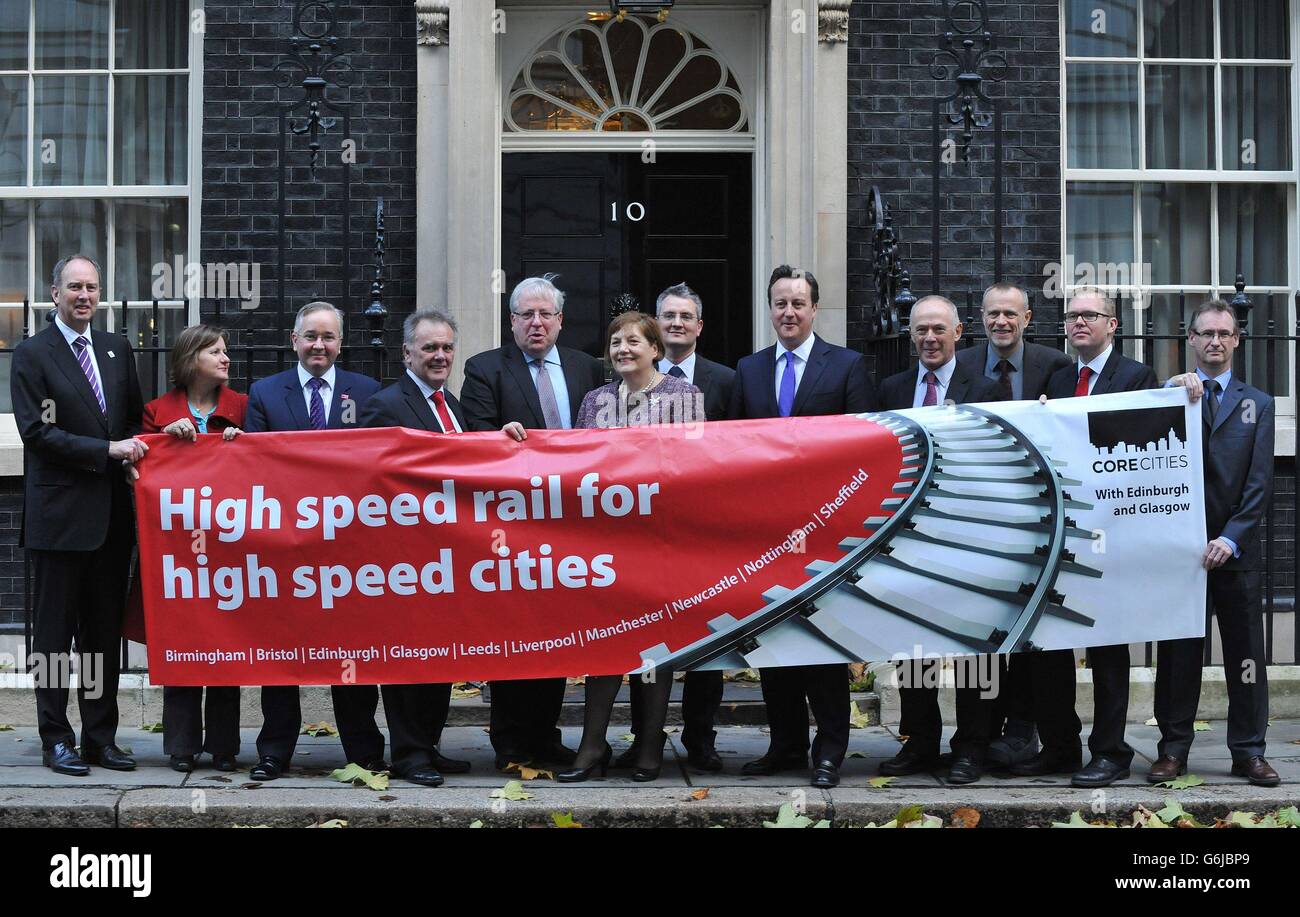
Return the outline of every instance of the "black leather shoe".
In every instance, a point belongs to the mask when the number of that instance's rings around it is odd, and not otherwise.
[[[136,761],[115,745],[104,746],[104,747],[89,749],[83,749],[82,758],[86,763],[98,765],[108,769],[120,771],[133,771],[136,766]]]
[[[1084,788],[1093,788],[1109,786],[1118,780],[1127,778],[1131,775],[1129,769],[1103,757],[1094,757],[1087,766],[1075,773],[1070,781],[1072,786]]]
[[[937,767],[939,763],[938,755],[911,749],[909,743],[902,748],[894,757],[882,762],[878,768],[879,774],[886,776],[904,776],[931,771]]]
[[[947,783],[961,785],[973,783],[979,780],[983,774],[983,763],[981,759],[969,754],[958,754],[953,757],[947,778]]]
[[[250,773],[251,779],[257,781],[267,781],[279,778],[286,769],[280,761],[273,756],[265,755],[260,757],[258,763],[251,768]]]
[[[193,771],[195,767],[195,755],[171,755],[169,761],[170,768],[178,772],[185,773],[189,773]]]
[[[688,765],[696,770],[713,773],[723,771],[723,762],[713,746],[707,747],[688,751]]]
[[[560,741],[555,741],[544,747],[536,750],[533,755],[534,759],[548,764],[569,767],[575,763],[577,756],[575,751],[565,746]]]
[[[828,789],[837,786],[840,780],[837,766],[829,760],[824,760],[817,763],[812,774],[810,785],[816,788]]]
[[[365,769],[375,773],[391,772],[390,764],[381,757],[370,761],[362,765]]]
[[[755,776],[770,776],[784,771],[797,770],[805,770],[808,766],[808,761],[804,754],[798,753],[779,756],[775,756],[770,753],[744,764],[741,769],[742,775]]]
[[[73,776],[88,776],[90,768],[70,743],[60,742],[49,748],[43,750],[43,764],[57,773]]]
[[[446,757],[445,757],[435,745],[433,757],[433,766],[442,773],[449,774],[459,774],[468,773],[471,768],[470,762]]]
[[[1011,774],[1018,776],[1044,776],[1058,774],[1072,774],[1080,769],[1082,762],[1080,753],[1061,753],[1045,750],[1026,761],[1010,765],[1008,769]]]
[[[659,778],[661,771],[661,766],[656,766],[652,768],[637,767],[632,774],[632,780],[636,782],[654,782]]]
[[[592,778],[598,771],[601,778],[606,776],[612,756],[612,748],[607,744],[601,758],[586,768],[575,768],[565,771],[555,773],[555,781],[565,783],[584,782]],[[658,775],[656,768],[655,778]],[[639,769],[638,774],[643,773]]]
[[[610,769],[625,769],[634,768],[640,753],[640,748],[639,743],[634,741],[631,746],[612,758],[610,765]]]
[[[431,765],[417,767],[405,772],[394,772],[393,776],[421,785],[431,787],[438,787],[444,784],[444,779],[437,769]]]
[[[232,772],[236,771],[238,767],[235,755],[216,755],[212,755],[214,767],[219,771],[224,772]]]

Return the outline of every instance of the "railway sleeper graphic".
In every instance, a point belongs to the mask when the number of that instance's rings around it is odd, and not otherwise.
[[[739,621],[728,613],[709,621],[711,635],[672,652],[663,643],[642,652],[642,671],[764,667],[801,663],[880,661],[895,658],[897,647],[924,646],[925,655],[956,653],[1002,653],[1037,649],[1031,638],[1042,615],[1051,615],[1088,628],[1094,620],[1073,609],[1058,584],[1100,577],[1102,572],[1080,561],[1079,552],[1099,536],[1077,526],[1067,513],[1092,506],[1075,500],[1065,488],[1082,484],[1063,477],[1050,457],[1007,420],[972,405],[948,405],[912,418],[886,411],[858,416],[888,429],[902,446],[903,466],[880,515],[864,519],[865,535],[842,540],[839,559],[812,559],[806,566],[807,581],[793,586],[774,586],[764,593],[765,606]]]

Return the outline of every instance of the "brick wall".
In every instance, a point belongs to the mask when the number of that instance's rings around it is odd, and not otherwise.
[[[360,346],[370,338],[360,314],[370,302],[376,198],[384,197],[386,244],[384,303],[393,317],[411,312],[414,305],[415,240],[416,20],[411,0],[339,1],[336,46],[351,65],[350,87],[331,89],[327,99],[347,107],[353,117],[345,139],[343,120],[321,136],[322,156],[315,177],[310,173],[307,137],[293,137],[288,145],[284,309],[288,316],[312,299],[327,299],[348,311],[349,366],[372,372],[372,353]],[[261,263],[262,299],[257,311],[223,311],[221,324],[238,330],[235,343],[279,346],[287,342],[278,286],[279,140],[277,116],[282,104],[302,96],[300,70],[287,90],[276,87],[273,69],[289,53],[294,4],[275,0],[207,0],[205,11],[201,261],[253,261]],[[351,168],[350,204],[343,213],[342,140],[355,140],[356,162]],[[349,219],[351,270],[343,276],[343,218]],[[400,321],[390,316],[388,342],[400,344]],[[201,311],[204,320],[213,320],[215,303],[204,301]],[[259,365],[258,376],[277,367]],[[384,375],[391,377],[396,367],[390,363]]]
[[[955,296],[987,286],[993,274],[993,129],[977,129],[969,163],[960,161],[942,168],[941,279],[931,278],[931,227],[932,99],[954,92],[953,80],[936,81],[929,67],[944,38],[941,3],[854,2],[850,11],[849,66],[849,270],[848,341],[859,348],[867,335],[863,316],[873,300],[871,230],[866,221],[871,186],[878,186],[895,219],[904,266],[911,271],[916,294],[936,291]],[[1043,286],[1042,268],[1060,257],[1060,62],[1057,0],[1015,3],[989,2],[990,29],[1008,65],[1002,82],[984,81],[985,92],[1003,105],[1004,173],[1004,279],[1038,290]]]
[[[14,629],[21,633],[24,612],[23,569],[23,551],[18,545],[23,481],[22,477],[1,477],[0,482],[0,631]]]

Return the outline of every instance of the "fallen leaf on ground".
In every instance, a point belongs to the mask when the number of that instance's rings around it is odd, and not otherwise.
[[[758,675],[753,668],[746,668],[733,673],[724,675],[725,680],[736,682],[757,682],[759,679]]]
[[[1157,828],[1168,829],[1169,827],[1157,814],[1143,806],[1139,805],[1132,813],[1132,827],[1137,828]]]
[[[219,775],[214,776],[210,776],[202,779],[225,783],[231,783],[231,778]]]
[[[1295,827],[1300,829],[1300,810],[1295,805],[1291,805],[1279,810],[1277,814],[1277,820],[1280,826]]]
[[[1195,732],[1211,731],[1212,727],[1208,721],[1194,721],[1193,727]]]
[[[963,828],[975,828],[979,823],[981,817],[981,813],[972,807],[960,807],[953,812],[952,819],[952,823],[954,827]]]
[[[385,772],[373,772],[355,763],[350,763],[346,767],[332,771],[330,777],[340,782],[349,783],[359,786],[363,785],[374,791],[383,791],[389,789],[389,775]]]
[[[569,813],[562,813],[554,812],[550,814],[556,828],[583,828],[582,824],[575,821],[571,812]]]
[[[153,733],[162,733],[164,728],[161,722],[149,723],[144,724],[140,727],[142,731]]]
[[[710,788],[705,787],[705,788],[696,789],[690,793],[689,798],[696,801],[706,799],[710,792]]]
[[[337,728],[328,722],[322,721],[318,723],[304,725],[301,734],[314,737],[329,736],[337,736],[338,732]]]
[[[861,752],[851,752],[846,756],[849,758],[867,758],[868,756]]]
[[[508,772],[516,772],[520,774],[522,780],[529,781],[540,778],[538,777],[554,780],[554,771],[537,768],[521,763],[510,763],[505,770]]]
[[[464,699],[482,695],[482,690],[480,687],[466,683],[456,683],[452,685],[451,695],[452,699]]]
[[[490,795],[490,798],[500,798],[512,801],[521,801],[533,798],[533,795],[524,791],[521,780],[510,780],[503,787],[493,790]]]
[[[1084,820],[1079,812],[1072,812],[1067,822],[1052,822],[1051,828],[1098,828],[1104,826],[1092,824]]]
[[[313,828],[346,828],[348,825],[348,820],[336,818],[321,822],[315,823],[306,827]]]
[[[1152,717],[1144,721],[1144,725],[1151,726],[1157,726],[1158,722],[1156,718]]]
[[[890,776],[879,776],[868,779],[869,786],[876,788],[884,788],[889,786],[895,782],[897,778]]]
[[[469,824],[468,828],[483,828],[484,826],[482,820],[476,819]]]
[[[620,740],[630,743],[634,742],[636,738],[634,734],[624,734],[620,736]]]
[[[1191,814],[1185,811],[1179,802],[1171,798],[1166,798],[1164,807],[1154,813],[1167,824],[1182,828],[1192,828],[1203,827]]]
[[[763,821],[763,828],[805,828],[813,825],[813,820],[805,815],[796,813],[791,803],[784,803],[780,807],[775,821]]]
[[[859,709],[856,701],[852,701],[850,711],[850,724],[852,728],[867,728],[870,724],[870,714]]]
[[[241,785],[241,788],[248,790],[254,790],[261,789],[264,785],[260,782],[249,782]]]
[[[264,829],[272,827],[271,826],[264,824],[251,825],[234,823],[231,827],[234,828],[253,829],[260,828]]]
[[[1155,786],[1164,787],[1176,790],[1180,790],[1205,784],[1205,780],[1197,775],[1190,773],[1182,777],[1167,781],[1163,781],[1155,784]]]
[[[10,724],[0,724],[0,732],[13,731],[15,727]]]
[[[398,797],[391,795],[382,795],[377,798],[381,801],[395,801]]]

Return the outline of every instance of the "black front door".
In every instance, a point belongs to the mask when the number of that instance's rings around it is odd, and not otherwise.
[[[750,154],[659,154],[654,163],[645,163],[639,153],[508,153],[503,156],[503,226],[502,249],[507,294],[521,278],[557,273],[556,284],[567,294],[560,343],[602,357],[604,329],[620,298],[632,297],[642,311],[654,314],[656,296],[669,285],[685,282],[701,295],[706,326],[698,349],[704,356],[730,365],[752,350],[752,215]],[[503,342],[511,338],[507,301],[503,301]]]

